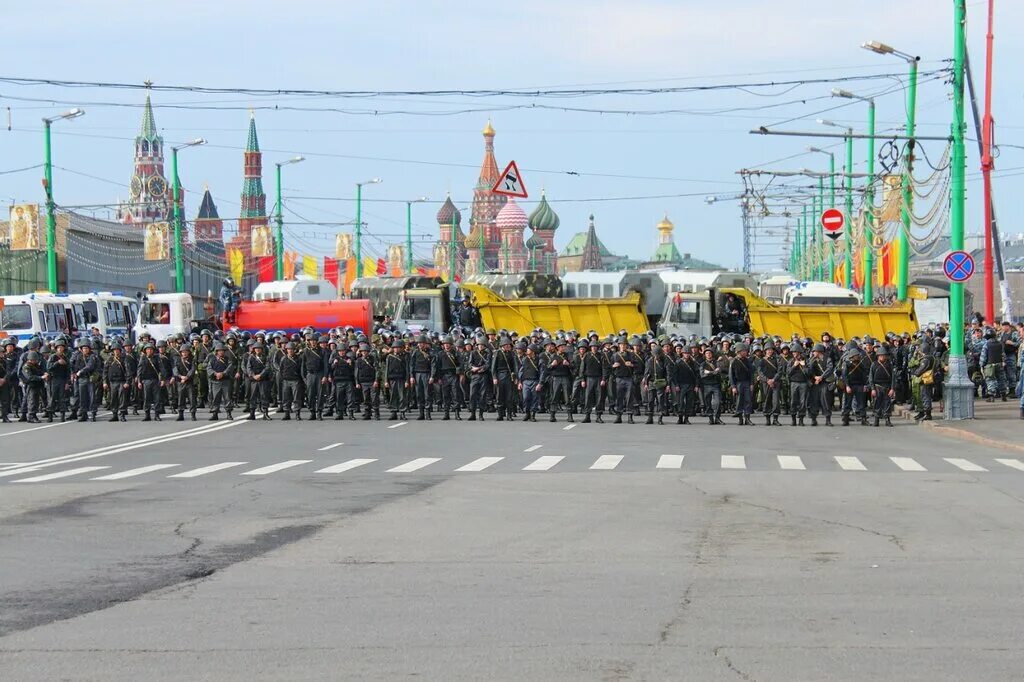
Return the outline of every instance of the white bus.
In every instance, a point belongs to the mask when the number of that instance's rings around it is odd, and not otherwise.
[[[68,297],[76,303],[82,303],[86,326],[83,332],[96,328],[102,336],[107,337],[116,335],[124,338],[128,338],[138,318],[139,304],[135,298],[125,296],[118,292],[93,292],[80,294],[72,294]]]
[[[3,305],[0,311],[0,338],[16,337],[20,346],[24,347],[32,337],[38,336],[48,341],[62,335],[73,340],[87,331],[83,303],[73,301],[68,295],[54,295],[46,293],[39,293],[16,296],[3,296]]]

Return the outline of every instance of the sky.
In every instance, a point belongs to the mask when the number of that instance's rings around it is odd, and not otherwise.
[[[448,192],[461,209],[469,206],[483,152],[482,127],[492,119],[498,164],[516,160],[531,197],[520,204],[529,213],[543,190],[562,221],[555,242],[559,249],[594,216],[599,235],[611,251],[638,259],[649,257],[658,242],[655,226],[666,213],[675,224],[678,250],[731,268],[742,265],[741,168],[827,170],[827,157],[805,151],[809,144],[839,152],[838,140],[750,135],[751,128],[830,132],[814,121],[821,117],[862,130],[867,123],[864,103],[829,97],[832,86],[877,96],[878,130],[895,131],[904,121],[905,62],[859,48],[864,40],[878,40],[920,57],[921,74],[940,70],[952,56],[953,2],[945,0],[862,0],[858,3],[764,0],[522,1],[507,3],[376,0],[373,4],[317,0],[142,3],[123,0],[55,0],[5,7],[6,24],[28,29],[6,31],[0,77],[246,89],[376,91],[665,88],[787,82],[785,86],[716,89],[656,94],[599,94],[565,97],[394,94],[362,98],[154,91],[157,127],[170,145],[203,136],[209,144],[180,153],[180,175],[186,188],[186,217],[194,217],[204,185],[209,185],[224,219],[237,216],[249,108],[253,108],[264,153],[264,187],[273,205],[273,163],[302,153],[307,161],[284,169],[286,247],[308,253],[331,253],[338,224],[355,220],[355,183],[379,176],[384,182],[364,189],[365,249],[382,256],[387,244],[405,241],[405,201],[427,195],[433,202],[413,206],[417,256],[427,257],[438,229],[433,215]],[[61,206],[104,206],[126,197],[144,92],[134,89],[23,85],[0,80],[0,107],[8,118],[0,129],[0,198],[43,203],[40,168],[43,152],[41,119],[79,105],[87,115],[53,125],[54,193]],[[1024,61],[1013,27],[1024,26],[1024,2],[996,2],[995,115],[1000,152],[993,190],[1004,232],[1016,233],[1024,212],[1018,198],[1024,178],[1024,74],[1014,66]],[[918,96],[918,134],[945,136],[952,116],[949,87],[940,76],[923,76]],[[967,232],[978,232],[981,222],[979,158],[973,141],[968,144]],[[969,45],[982,83],[986,2],[968,2]],[[775,257],[786,220],[775,218],[778,230],[757,247],[763,258]],[[945,142],[926,142],[925,151],[933,161],[941,157]],[[866,143],[857,141],[855,172],[863,172]]]

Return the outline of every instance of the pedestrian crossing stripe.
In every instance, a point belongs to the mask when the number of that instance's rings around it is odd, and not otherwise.
[[[515,457],[491,456],[479,457],[448,471],[466,473],[508,469],[497,465],[514,462],[515,470],[526,472],[544,472],[565,470],[566,456],[544,455],[524,464]],[[111,469],[107,466],[87,466],[55,471],[42,471],[37,467],[27,467],[18,472],[25,477],[4,481],[10,483],[42,483],[62,480]],[[90,477],[90,481],[121,481],[180,467],[180,464],[154,464]],[[391,474],[412,473],[427,469],[448,474],[437,465],[444,460],[438,457],[420,457],[388,468],[383,472]],[[249,462],[228,461],[168,474],[165,478],[174,479],[196,478],[244,466]],[[283,461],[236,473],[243,476],[262,477],[313,464],[313,459]],[[314,470],[313,474],[340,474],[366,467],[380,460],[376,458],[355,458]],[[843,472],[894,471],[872,463],[870,468],[860,458],[852,456],[833,456],[832,461]],[[592,471],[619,471],[627,461],[624,455],[601,455],[587,462],[586,469]],[[946,470],[939,473],[967,472],[983,473],[991,470],[965,458],[943,458],[936,463],[945,462]],[[914,458],[893,456],[886,459],[900,472],[926,472],[930,470]],[[802,457],[794,455],[779,455],[775,458],[779,471],[807,471],[807,465]],[[748,457],[743,455],[722,455],[719,460],[719,470],[748,471]],[[685,455],[664,454],[659,456],[654,465],[655,470],[683,470]],[[1024,472],[1024,463],[1019,459],[998,458],[993,461],[1007,469]],[[693,470],[702,470],[699,464]],[[578,465],[571,470],[579,471]]]

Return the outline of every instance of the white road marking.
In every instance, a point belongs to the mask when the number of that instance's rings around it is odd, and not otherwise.
[[[195,469],[168,476],[168,478],[193,478],[225,469],[247,464],[247,462],[225,462]]]
[[[988,470],[966,459],[958,458],[944,458],[947,462],[964,471],[973,472],[986,472]]]
[[[312,462],[314,460],[289,460],[275,464],[266,466],[241,473],[240,475],[258,476],[272,473],[304,464]]]
[[[1008,467],[1023,471],[1024,471],[1024,463],[1017,459],[996,459],[995,461]]]
[[[601,455],[590,468],[592,470],[614,470],[623,459],[623,455]]]
[[[109,446],[97,448],[77,453],[50,458],[26,463],[24,468],[18,471],[8,471],[0,472],[0,477],[19,474],[23,471],[31,471],[46,467],[55,466],[86,460],[181,439],[246,424],[248,421],[238,421],[204,426],[191,429],[175,434],[166,434]]]
[[[851,456],[835,456],[834,458],[837,463],[843,470],[852,471],[866,471],[866,467],[864,465],[857,457]]]
[[[928,470],[913,458],[905,457],[890,457],[890,460],[899,468],[904,471],[924,472]]]
[[[746,469],[745,456],[723,455],[721,458],[721,469]]]
[[[13,481],[15,483],[33,483],[46,481],[68,477],[76,475],[111,468],[108,466],[90,466],[88,467],[83,467],[26,478]]]
[[[563,427],[563,430],[567,430],[566,431],[574,429],[577,425],[576,423],[571,423],[573,424],[568,424],[567,426]]]
[[[372,464],[378,460],[349,460],[349,461],[316,470],[316,473],[344,473],[350,469],[363,466],[367,464]]]
[[[439,461],[440,461],[440,458],[418,458],[406,463],[387,470],[388,473],[406,473],[416,471]]]
[[[800,456],[778,455],[777,458],[780,468],[784,470],[807,470]]]
[[[93,478],[90,480],[99,481],[104,481],[119,480],[179,466],[178,464],[158,464],[137,468]]]
[[[408,424],[408,422],[400,422],[393,425],[388,426],[387,428],[390,429],[395,429]]]
[[[43,425],[20,429],[20,430],[3,433],[0,433],[0,438],[30,432],[77,423],[77,420],[70,420],[63,422],[48,423]],[[108,415],[110,412],[98,412],[96,417]]]
[[[543,445],[539,444],[535,445],[534,445],[527,448],[522,452],[526,453],[530,453],[535,451],[543,447]]]
[[[475,472],[482,471],[504,459],[504,457],[481,457],[463,466],[456,469],[457,472]]]
[[[341,442],[337,442],[339,443],[335,443],[319,448],[318,447],[318,451],[328,451],[345,444]]]
[[[564,459],[564,456],[542,456],[523,468],[523,471],[547,471]]]
[[[656,468],[661,469],[681,469],[684,459],[684,455],[662,454],[659,459]]]

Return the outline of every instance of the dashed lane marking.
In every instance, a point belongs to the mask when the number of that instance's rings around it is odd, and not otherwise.
[[[146,466],[97,477],[90,479],[96,481],[108,481],[119,480],[133,477],[156,471],[167,469],[179,466],[178,464],[159,464],[155,465]]]
[[[343,445],[345,444],[341,442],[325,445],[324,447],[318,448],[318,451],[328,451]]]
[[[907,457],[890,457],[889,459],[898,467],[903,471],[914,472],[924,472],[928,470],[914,459]]]
[[[1005,466],[1019,470],[1024,471],[1024,463],[1017,459],[1005,459],[997,458],[995,461]]]
[[[87,467],[82,467],[21,479],[13,481],[15,483],[32,483],[41,482],[63,478],[110,468],[109,466],[91,466]]]
[[[681,469],[684,461],[684,455],[663,454],[659,458],[656,468],[661,469]]]
[[[534,445],[527,448],[522,452],[526,453],[530,453],[535,451],[543,447],[543,445],[539,444],[535,445]]]
[[[727,455],[723,455],[721,458],[721,469],[746,469],[745,456]]]
[[[388,473],[406,473],[416,471],[423,468],[440,461],[441,458],[418,458],[387,470]]]
[[[623,455],[601,455],[590,468],[592,470],[614,470],[623,459]]]
[[[944,458],[947,462],[964,471],[971,472],[985,472],[989,470],[976,464],[966,459],[958,458]]]
[[[843,470],[852,471],[866,471],[866,467],[864,465],[857,457],[851,456],[835,456],[834,459]]]
[[[239,475],[258,476],[265,475],[311,462],[314,460],[289,460],[244,472]]]
[[[562,456],[541,456],[533,462],[524,467],[522,471],[547,471],[556,465],[565,458]]]
[[[503,460],[505,457],[481,457],[455,470],[457,472],[477,472],[482,471]]]
[[[780,468],[786,470],[807,470],[802,460],[799,456],[785,455],[778,455],[777,458]]]
[[[224,462],[218,464],[207,466],[171,475],[167,478],[192,478],[204,475],[218,471],[247,464],[249,462]]]
[[[389,429],[395,429],[403,426],[408,424],[409,423],[403,421],[387,427]]]
[[[566,431],[574,429],[577,425],[576,423],[572,423],[565,426],[562,430],[566,430]]]
[[[336,473],[343,473],[352,469],[372,463],[377,461],[377,459],[363,458],[357,458],[318,470],[314,473],[325,473],[329,474]]]

